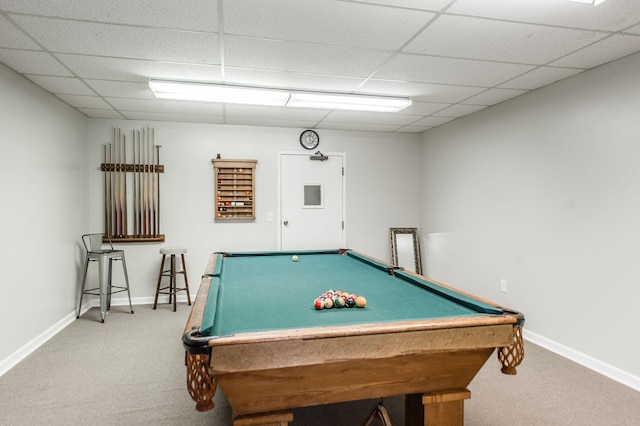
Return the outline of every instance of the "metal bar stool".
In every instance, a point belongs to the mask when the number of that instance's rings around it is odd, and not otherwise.
[[[186,291],[188,303],[191,306],[191,301],[188,283],[185,260],[185,254],[188,249],[180,248],[164,248],[159,250],[162,255],[162,259],[160,267],[154,304],[153,309],[157,308],[159,294],[169,294],[169,303],[173,303],[173,310],[176,311],[177,299],[176,293],[179,291]],[[184,278],[185,287],[177,287],[177,281],[176,277],[178,274],[182,274]],[[176,270],[176,255],[180,255],[181,259],[181,270]],[[162,277],[169,277],[169,286],[161,287]],[[170,268],[165,270],[165,261],[168,254],[170,257]]]
[[[128,296],[129,305],[131,313],[134,313],[132,306],[128,276],[124,252],[123,250],[115,250],[108,235],[101,233],[97,234],[86,234],[82,236],[82,241],[86,251],[86,258],[79,303],[77,313],[77,319],[79,318],[84,294],[96,295],[100,297],[100,304],[101,322],[104,323],[105,317],[107,312],[110,308],[112,294],[126,291]],[[99,268],[99,282],[98,287],[85,290],[89,263],[97,260]],[[125,281],[126,286],[116,286],[112,285],[112,262],[118,260],[122,261]],[[103,237],[107,236],[108,248],[103,248]]]

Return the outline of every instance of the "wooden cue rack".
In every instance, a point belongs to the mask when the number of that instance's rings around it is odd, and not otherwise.
[[[160,232],[160,174],[164,172],[164,166],[159,162],[160,146],[155,144],[155,136],[153,127],[148,126],[139,130],[132,130],[130,144],[120,128],[114,127],[112,131],[112,141],[104,146],[104,161],[101,165],[101,170],[104,174],[104,212],[105,238],[117,243],[140,242],[163,242],[166,236]]]

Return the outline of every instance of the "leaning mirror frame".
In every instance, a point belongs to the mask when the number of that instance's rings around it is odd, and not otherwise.
[[[422,273],[422,265],[420,247],[417,228],[390,228],[391,255],[392,265],[403,266],[399,264],[399,259],[409,256],[413,257],[415,267],[414,272],[421,275]],[[399,246],[398,241],[398,235],[405,235],[407,234],[410,236],[412,241],[411,248],[414,253],[399,253],[398,250]]]

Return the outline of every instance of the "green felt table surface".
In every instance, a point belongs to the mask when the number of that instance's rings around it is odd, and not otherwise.
[[[413,320],[419,319],[487,315],[501,315],[501,310],[442,287],[430,281],[401,272],[391,275],[389,265],[378,263],[351,251],[341,255],[337,251],[282,253],[231,253],[227,256],[218,255],[200,332],[205,336],[221,336],[249,332],[317,327],[325,327]],[[354,293],[366,297],[367,303],[365,308],[338,308],[315,310],[313,302],[318,296],[330,289]],[[298,262],[292,261],[292,254],[298,255]]]

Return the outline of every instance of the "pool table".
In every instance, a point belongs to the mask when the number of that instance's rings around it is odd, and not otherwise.
[[[405,394],[405,421],[407,425],[462,424],[464,400],[470,397],[467,386],[497,347],[503,373],[514,374],[524,355],[521,329],[525,320],[522,314],[354,251],[342,249],[316,251],[213,253],[208,263],[182,339],[186,351],[187,387],[199,411],[213,408],[213,396],[219,385],[233,409],[234,425],[285,424],[293,419],[292,408]],[[331,289],[354,293],[366,298],[366,307],[315,309],[314,299]]]

